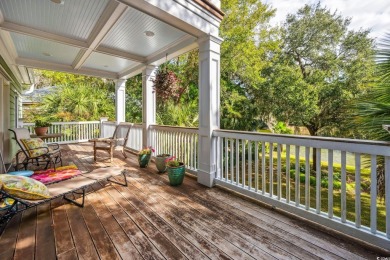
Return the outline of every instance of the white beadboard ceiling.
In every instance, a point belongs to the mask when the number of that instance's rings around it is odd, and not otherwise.
[[[181,37],[185,36],[185,33],[173,27],[163,23],[156,19],[132,8],[128,8],[122,17],[118,21],[102,42],[102,46],[116,49],[124,51],[129,50],[137,50],[138,55],[147,56],[155,52],[160,48],[180,39]],[[150,31],[156,34],[152,37],[145,36],[145,31]],[[125,32],[132,32],[130,34]]]
[[[117,57],[104,54],[96,52],[93,52],[89,57],[87,61],[85,62],[83,67],[93,69],[102,70],[106,70],[112,72],[119,72],[125,69],[136,65],[137,63],[133,61]]]
[[[119,1],[111,0],[62,0],[62,4],[56,4],[49,0],[0,0],[0,38],[9,54],[13,58],[15,65],[20,67],[49,69],[112,78],[125,78],[134,72],[133,68],[138,68],[148,64],[155,64],[167,55],[190,49],[196,41],[195,37],[187,33],[157,19],[158,15],[151,16]],[[144,5],[144,0],[130,4],[133,6]],[[146,30],[154,33],[153,38],[145,35]]]
[[[0,8],[6,21],[30,27],[44,31],[69,37],[79,39],[86,40],[106,6],[109,0],[64,0],[64,4],[56,4],[48,0],[0,0]]]
[[[15,33],[11,33],[11,37],[15,45],[15,47],[19,57],[36,60],[39,60],[47,62],[54,62],[62,64],[71,65],[80,50],[80,49],[75,47],[55,42],[45,40],[33,37]]]

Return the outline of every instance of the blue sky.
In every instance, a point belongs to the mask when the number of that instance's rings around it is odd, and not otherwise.
[[[350,28],[356,30],[362,28],[367,29],[371,28],[370,36],[376,38],[382,38],[386,33],[390,33],[390,0],[371,0],[366,1],[358,0],[321,0],[321,5],[326,7],[332,11],[337,11],[344,17],[352,17]],[[282,23],[288,13],[294,13],[305,4],[316,4],[318,0],[262,0],[266,3],[277,9],[276,13],[276,17],[271,20],[271,23],[276,24]]]

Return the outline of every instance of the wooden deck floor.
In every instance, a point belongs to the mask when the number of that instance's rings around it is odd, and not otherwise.
[[[78,145],[63,145],[65,164],[76,164],[82,172],[109,165],[119,165],[129,170],[128,187],[122,187],[118,185],[95,185],[87,196],[85,207],[80,208],[59,199],[24,212],[13,218],[0,238],[0,259],[181,259],[350,259],[376,259],[377,254],[361,247],[321,232],[286,216],[238,197],[219,188],[206,188],[198,184],[194,179],[186,177],[183,185],[179,187],[169,187],[166,174],[158,175],[153,164],[146,169],[138,168],[135,156],[125,160],[118,151],[112,164],[101,151],[98,163],[93,163],[92,147],[88,144]]]

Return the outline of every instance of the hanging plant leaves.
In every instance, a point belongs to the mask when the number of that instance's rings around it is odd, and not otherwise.
[[[159,68],[153,81],[154,86],[153,84],[154,89],[156,92],[156,97],[158,101],[162,101],[163,102],[167,101],[171,99],[176,103],[178,102],[184,90],[180,85],[180,80],[177,76],[173,71],[162,68]]]

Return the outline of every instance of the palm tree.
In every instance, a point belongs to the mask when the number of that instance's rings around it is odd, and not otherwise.
[[[378,49],[376,54],[377,70],[378,78],[370,92],[361,100],[357,103],[357,115],[354,121],[366,138],[375,140],[390,141],[390,134],[381,127],[384,125],[390,125],[390,34],[387,34],[384,38],[378,45]],[[384,162],[383,158],[378,158],[377,175],[377,183],[378,195],[381,199],[385,196]]]

